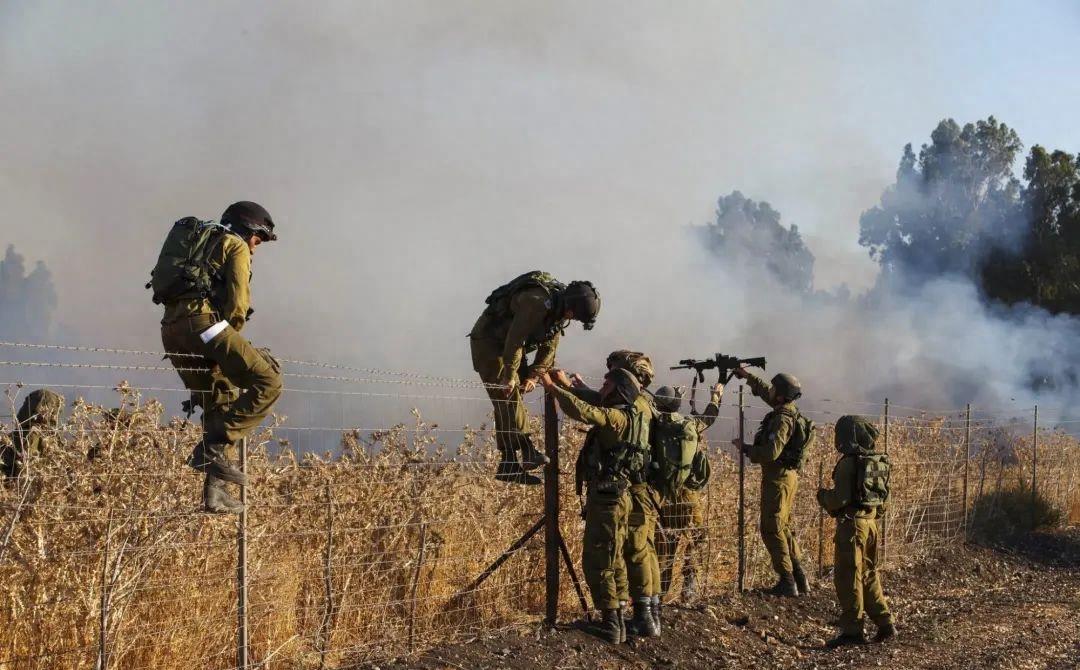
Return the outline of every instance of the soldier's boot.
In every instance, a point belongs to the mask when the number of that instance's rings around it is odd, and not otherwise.
[[[797,587],[800,596],[809,594],[810,588],[807,577],[799,561],[792,561],[793,565],[793,577]]]
[[[227,444],[207,441],[203,445],[203,453],[204,457],[201,463],[206,474],[239,485],[245,485],[247,481],[247,476],[228,460],[226,456]]]
[[[209,512],[219,514],[238,514],[244,511],[244,506],[225,490],[225,482],[208,473],[204,481],[203,496],[204,509]]]
[[[651,605],[650,610],[654,623],[658,635],[662,634],[662,604],[660,595],[653,595],[651,598]]]
[[[207,459],[205,453],[203,440],[200,440],[194,447],[187,460],[187,465],[199,472],[206,473]]]
[[[530,437],[522,434],[521,445],[521,468],[526,471],[539,468],[549,463],[550,459],[544,454],[536,449]]]
[[[619,637],[619,643],[627,643],[627,625],[624,608],[625,606],[625,602],[620,601],[619,607],[617,611],[618,613],[618,619],[620,632]]]
[[[637,599],[633,604],[633,617],[627,627],[628,635],[643,637],[658,637],[660,634],[656,627],[652,617],[651,606],[651,597],[645,596]]]
[[[696,600],[698,593],[698,589],[696,571],[692,570],[685,570],[684,575],[681,596],[683,604],[691,603]]]
[[[791,573],[784,573],[779,576],[778,582],[767,592],[770,595],[785,597],[797,597],[799,593],[794,577]]]
[[[842,633],[826,642],[826,647],[832,649],[844,646],[865,644],[867,641],[864,635],[861,633]]]
[[[878,628],[877,633],[874,638],[874,642],[879,643],[885,642],[896,637],[897,632],[894,624],[890,622],[879,625]]]
[[[538,485],[542,483],[542,480],[535,476],[524,472],[513,451],[506,449],[500,447],[501,459],[495,475],[495,480],[504,482],[527,485]]]
[[[615,644],[620,643],[621,638],[620,613],[618,609],[605,609],[602,613],[602,617],[600,621],[591,623],[587,628],[588,632],[610,643]]]

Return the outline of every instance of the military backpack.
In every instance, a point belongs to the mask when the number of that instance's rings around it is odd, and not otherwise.
[[[216,277],[209,265],[209,257],[222,235],[232,233],[227,227],[212,221],[201,221],[193,217],[187,217],[175,222],[164,242],[156,264],[151,273],[151,280],[145,287],[153,291],[152,299],[155,304],[165,304],[187,296],[210,298]]]
[[[674,500],[678,489],[688,481],[698,449],[699,438],[696,422],[692,417],[688,417],[672,412],[657,412],[650,428],[651,456],[651,464],[649,472],[649,482],[666,500]]]
[[[889,496],[889,485],[891,466],[888,455],[883,453],[872,453],[870,454],[853,454],[848,457],[856,459],[855,476],[853,495],[855,504],[864,507],[880,507],[887,503]]]
[[[796,408],[791,436],[777,459],[778,463],[787,469],[800,470],[806,459],[808,453],[815,443],[816,438],[815,423],[804,416]]]
[[[579,453],[575,468],[578,493],[581,493],[582,486],[586,481],[598,485],[598,490],[604,490],[613,484],[644,483],[651,466],[650,423],[642,412],[631,404],[618,407],[630,415],[630,425],[625,436],[613,449],[603,449],[596,443],[598,427],[591,428]]]

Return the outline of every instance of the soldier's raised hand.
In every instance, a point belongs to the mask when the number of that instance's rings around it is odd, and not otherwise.
[[[537,385],[537,379],[533,377],[528,377],[522,384],[522,393],[527,394],[534,390]]]
[[[566,388],[571,386],[571,380],[563,370],[559,369],[552,371],[552,376],[555,382],[561,386]]]
[[[734,376],[740,379],[746,379],[748,373],[744,365],[740,364],[740,365],[732,370]]]
[[[724,390],[724,385],[721,383],[717,383],[711,388],[713,402],[719,404],[723,396]]]

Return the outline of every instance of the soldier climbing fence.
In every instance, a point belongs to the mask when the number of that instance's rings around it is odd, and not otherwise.
[[[535,436],[543,435],[551,461],[542,488],[497,483],[489,401],[479,381],[300,361],[285,361],[286,392],[270,425],[253,435],[240,453],[252,480],[242,493],[249,511],[239,519],[201,513],[199,476],[183,464],[200,431],[177,411],[187,394],[158,352],[0,343],[0,383],[8,397],[1,428],[8,445],[18,404],[31,389],[47,385],[68,398],[62,423],[45,436],[41,453],[29,454],[23,474],[0,489],[0,631],[0,670],[59,668],[345,668],[495,631],[577,618],[587,602],[574,573],[580,562],[580,504],[567,480],[583,436],[580,426],[560,419],[538,391],[530,400]],[[924,409],[893,404],[806,398],[800,405],[821,431],[801,475],[794,527],[807,563],[826,576],[832,563],[832,520],[819,513],[813,493],[835,464],[830,425],[843,413],[878,415],[895,468],[884,539],[886,568],[896,567],[963,538],[983,518],[996,519],[1007,493],[1040,494],[1062,511],[1080,512],[1080,442],[1069,433],[1080,422],[1060,417],[1045,426],[1046,408],[995,413],[966,408]],[[743,432],[750,434],[768,408],[733,389],[708,437],[713,476],[703,495],[705,531],[699,542],[703,596],[760,588],[771,575],[757,531],[759,470],[741,463],[728,443]],[[678,565],[671,591],[681,588]]]

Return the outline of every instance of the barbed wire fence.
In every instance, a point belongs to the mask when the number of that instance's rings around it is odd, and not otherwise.
[[[580,426],[559,417],[553,401],[536,392],[528,401],[533,431],[551,457],[541,488],[498,483],[490,402],[480,381],[285,359],[286,392],[272,420],[245,443],[238,454],[252,481],[242,491],[248,511],[239,518],[202,513],[200,478],[184,461],[201,434],[198,423],[174,412],[188,396],[160,352],[0,342],[0,383],[7,397],[0,440],[10,445],[19,403],[32,388],[49,387],[68,397],[63,423],[43,431],[42,452],[28,455],[22,474],[0,490],[0,572],[5,597],[0,609],[0,669],[83,668],[337,668],[411,654],[435,645],[504,630],[579,617],[589,604],[580,582],[580,503],[568,481],[583,434]],[[1076,506],[1080,492],[1080,444],[1068,431],[1074,421],[1040,427],[1037,412],[1002,414],[808,398],[801,409],[819,425],[818,439],[801,474],[794,525],[807,564],[824,576],[832,561],[832,520],[819,513],[813,494],[835,463],[830,424],[844,413],[876,415],[894,464],[893,493],[882,544],[888,569],[965,538],[981,499],[1016,488],[1043,495],[1062,511]],[[759,470],[740,460],[727,443],[741,432],[749,437],[768,407],[731,392],[707,439],[714,474],[703,493],[702,590],[705,596],[761,587],[772,573],[757,533]],[[677,541],[692,531],[670,529]]]

